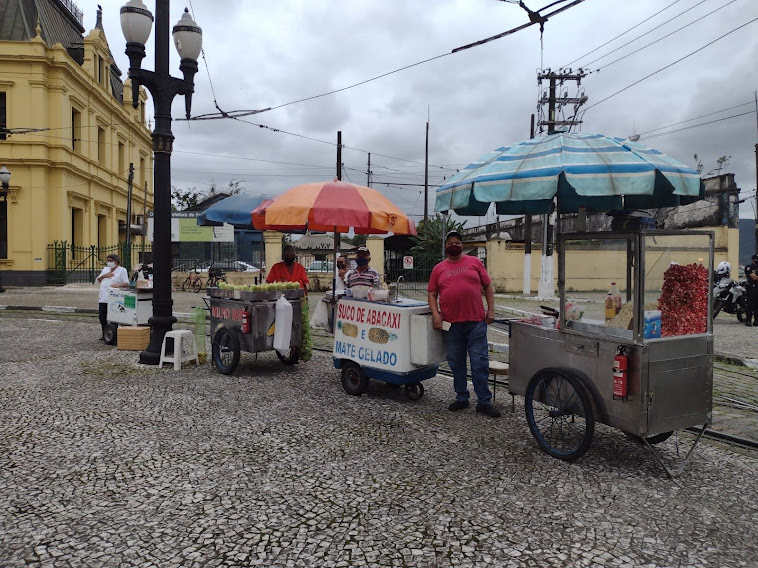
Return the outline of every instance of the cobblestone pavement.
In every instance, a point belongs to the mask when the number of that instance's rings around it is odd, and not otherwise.
[[[590,451],[579,461],[567,464],[539,452],[519,408],[494,421],[469,410],[452,413],[445,408],[452,398],[450,381],[440,377],[426,381],[426,396],[410,403],[401,391],[373,381],[366,396],[352,397],[343,392],[329,355],[317,352],[312,361],[285,369],[272,355],[246,355],[234,376],[220,376],[208,366],[185,366],[180,372],[137,365],[135,352],[118,351],[95,340],[98,324],[91,318],[46,319],[17,312],[0,314],[0,363],[4,369],[0,385],[0,566],[434,566],[580,566],[675,567],[755,566],[758,493],[754,480],[758,461],[718,444],[703,442],[679,481],[670,481],[645,451],[618,432],[599,425]],[[660,445],[666,460],[676,460],[675,438]],[[685,433],[679,441],[683,451],[692,439]]]

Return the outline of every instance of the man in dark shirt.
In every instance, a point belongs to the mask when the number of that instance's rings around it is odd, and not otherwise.
[[[758,326],[758,254],[752,255],[752,263],[744,268],[747,281],[747,299],[746,322],[746,326]]]

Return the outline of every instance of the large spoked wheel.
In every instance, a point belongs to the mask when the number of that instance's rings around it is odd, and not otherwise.
[[[417,383],[406,384],[404,388],[406,396],[411,400],[414,401],[421,399],[424,394],[424,387],[422,383],[419,382]]]
[[[108,345],[112,345],[116,344],[117,338],[117,324],[112,323],[108,323],[105,327],[103,331],[103,339],[104,343]]]
[[[196,278],[192,283],[192,288],[195,293],[199,293],[202,288],[202,282],[201,278]]]
[[[655,435],[647,437],[644,437],[644,439],[648,444],[653,445],[661,443],[669,439],[672,435],[674,431],[668,431],[670,432],[665,432]],[[643,437],[625,432],[625,435],[631,440],[642,445],[643,441]]]
[[[228,375],[234,372],[238,365],[240,360],[240,347],[239,340],[235,334],[226,327],[223,327],[215,334],[212,347],[212,356],[213,364],[220,373]]]
[[[299,348],[291,348],[291,349],[288,355],[284,355],[277,351],[275,351],[280,361],[285,365],[292,365],[296,364],[299,360]]]
[[[584,455],[590,446],[594,433],[594,412],[586,389],[579,378],[568,370],[552,368],[547,368],[537,373],[529,382],[525,396],[525,409],[527,421],[531,432],[542,450],[553,457],[566,461],[573,461]]]
[[[190,278],[188,276],[183,282],[181,287],[182,291],[187,291],[191,284],[190,282]]]
[[[368,379],[363,372],[358,364],[351,361],[343,362],[342,368],[341,381],[344,390],[347,393],[354,396],[360,396],[368,389]]]

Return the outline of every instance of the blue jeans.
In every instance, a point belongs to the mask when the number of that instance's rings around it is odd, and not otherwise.
[[[454,386],[457,401],[468,402],[470,396],[467,386],[467,353],[470,360],[472,381],[478,404],[490,404],[492,396],[488,386],[489,366],[488,355],[487,326],[485,322],[468,322],[452,323],[450,329],[444,333],[447,353],[447,360],[454,377]]]

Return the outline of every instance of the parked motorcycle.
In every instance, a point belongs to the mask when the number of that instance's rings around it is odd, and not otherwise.
[[[726,313],[736,315],[739,322],[743,322],[746,314],[747,306],[747,300],[746,289],[744,283],[737,282],[730,278],[726,277],[719,280],[715,283],[713,293],[713,304],[712,311],[714,319],[722,310]]]

